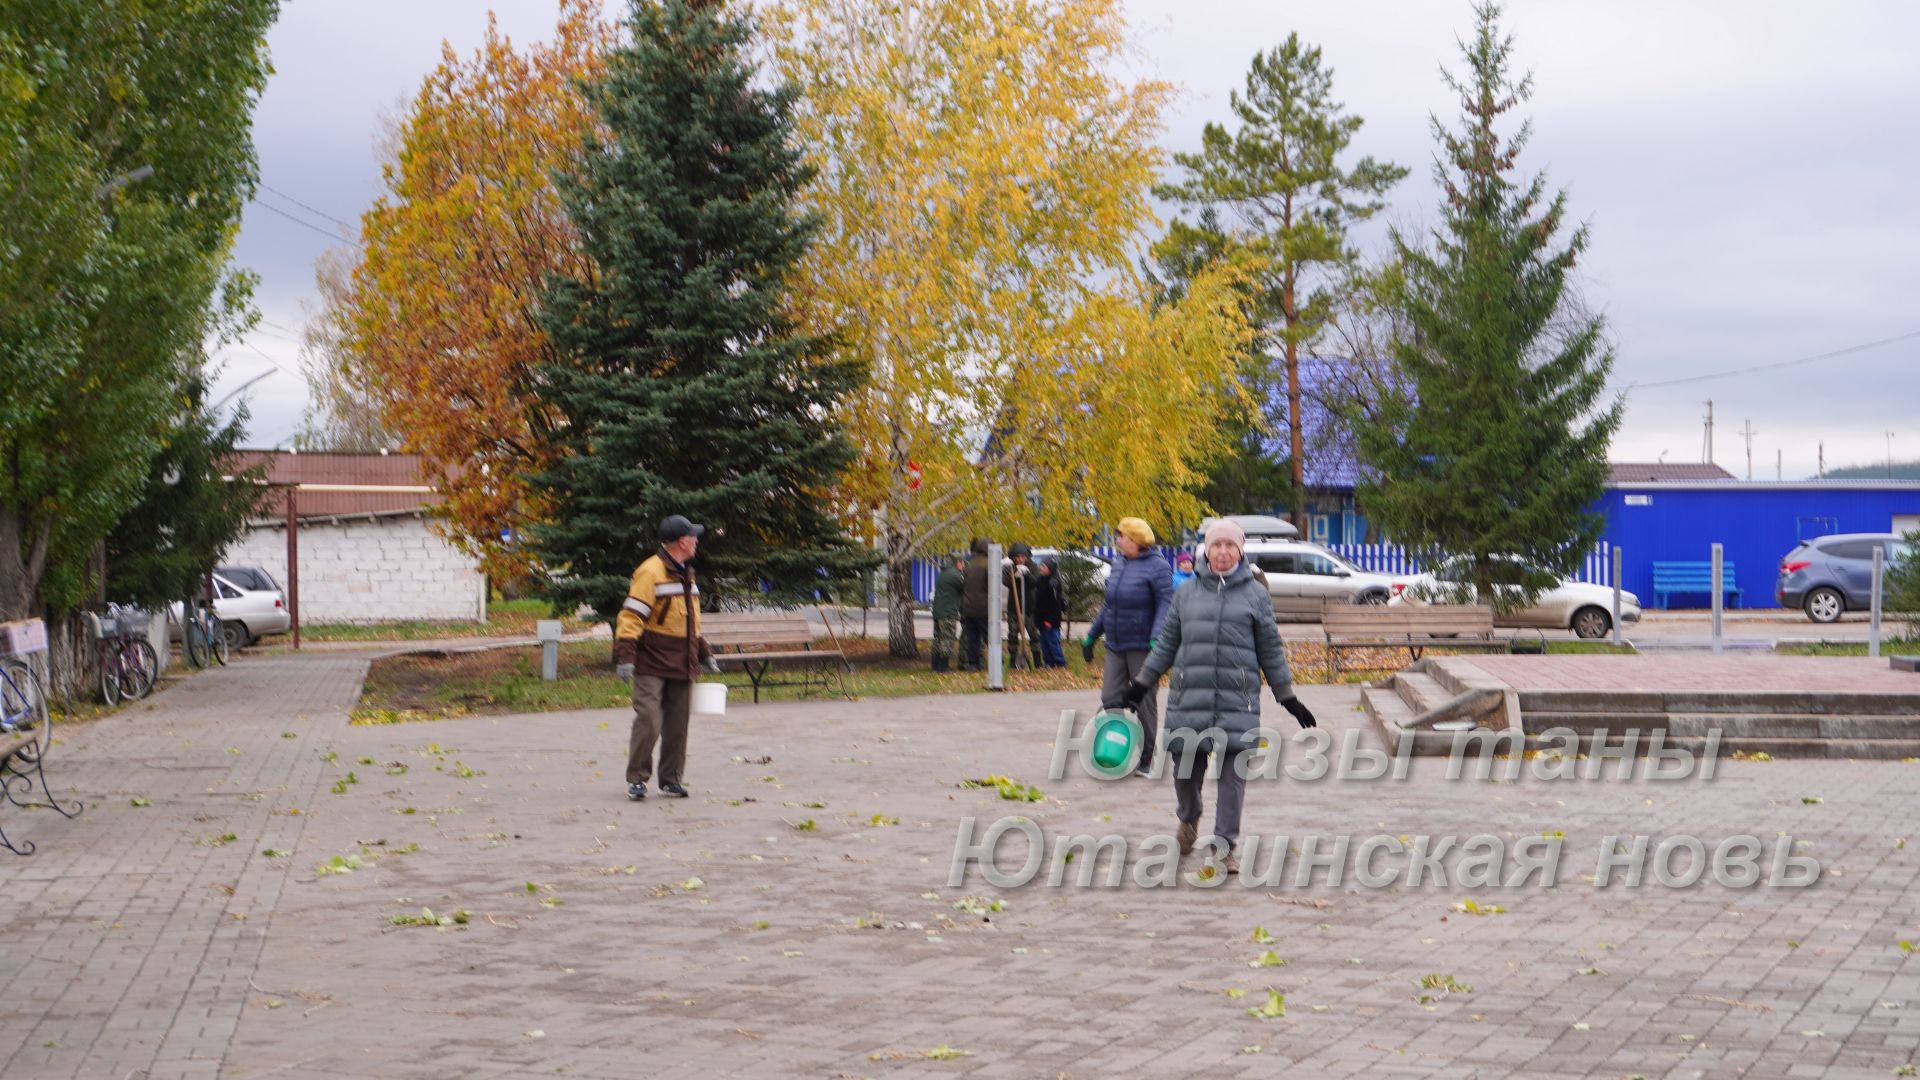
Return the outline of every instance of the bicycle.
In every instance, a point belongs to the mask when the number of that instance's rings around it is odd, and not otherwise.
[[[0,733],[11,734],[33,731],[37,736],[35,743],[42,748],[46,745],[49,724],[46,699],[35,671],[29,663],[14,657],[0,658]]]
[[[224,666],[229,662],[230,644],[224,625],[213,612],[211,605],[204,601],[195,601],[186,609],[185,622],[182,628],[183,651],[189,663],[196,669],[203,669],[215,661]]]
[[[158,656],[136,626],[139,616],[135,609],[109,603],[107,617],[94,616],[95,639],[100,643],[100,684],[103,697],[109,706],[117,705],[123,700],[137,700],[149,693],[158,674]]]

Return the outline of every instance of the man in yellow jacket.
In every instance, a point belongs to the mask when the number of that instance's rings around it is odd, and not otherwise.
[[[629,799],[643,800],[654,771],[654,749],[659,744],[659,791],[671,797],[684,798],[689,794],[683,785],[691,685],[702,666],[717,673],[718,665],[699,633],[699,591],[690,565],[705,527],[673,514],[660,523],[658,551],[637,567],[617,621],[615,648],[616,672],[632,682],[634,715],[626,775]]]

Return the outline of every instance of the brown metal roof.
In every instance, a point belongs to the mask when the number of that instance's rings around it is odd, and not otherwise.
[[[1728,481],[1736,480],[1733,475],[1716,464],[1706,463],[1628,463],[1614,462],[1609,465],[1610,470],[1609,483]]]
[[[395,486],[402,487],[432,485],[434,481],[424,476],[418,454],[384,454],[242,450],[236,454],[241,469],[264,463],[267,481],[272,484],[305,484]],[[297,495],[297,510],[301,517],[419,509],[440,504],[445,497],[438,493],[396,492],[339,492],[303,491]],[[275,515],[284,513],[281,493],[276,491],[267,497],[262,510]]]

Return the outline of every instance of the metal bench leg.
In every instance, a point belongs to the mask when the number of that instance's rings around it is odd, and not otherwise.
[[[4,829],[0,829],[0,846],[18,856],[30,856],[36,851],[36,845],[31,841],[23,841],[21,845],[17,846],[6,836]]]
[[[758,665],[757,671],[754,665],[750,664],[743,665],[746,669],[754,688],[754,703],[759,704],[761,683],[770,671],[772,662],[763,662]]]
[[[67,809],[52,795],[45,779],[43,763],[39,752],[30,748],[22,748],[0,767],[0,791],[4,791],[7,800],[17,806],[50,808],[68,818],[76,817],[84,808],[84,804],[77,800],[71,802],[72,810]],[[17,781],[23,793],[29,793],[36,785],[46,797],[46,801],[25,802],[13,790]],[[32,767],[30,772],[17,767],[16,762],[22,762]]]

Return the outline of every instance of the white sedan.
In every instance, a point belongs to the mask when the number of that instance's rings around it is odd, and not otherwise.
[[[1503,593],[1518,594],[1522,581],[1530,579],[1547,583],[1533,604],[1503,613],[1496,608],[1495,623],[1504,627],[1565,628],[1584,639],[1602,639],[1612,630],[1612,587],[1565,580],[1516,559],[1501,556],[1494,563],[1495,588]],[[1462,558],[1444,560],[1427,573],[1394,578],[1389,605],[1411,604],[1416,605],[1475,602],[1476,594],[1470,580],[1470,564]],[[1621,592],[1621,622],[1634,624],[1641,619],[1641,605],[1635,593]]]
[[[222,567],[212,575],[215,589],[214,612],[221,623],[230,649],[245,648],[263,635],[289,632],[291,622],[283,593],[265,572],[257,568]],[[173,617],[171,635],[177,641],[181,632],[182,605],[176,601],[171,607]]]

